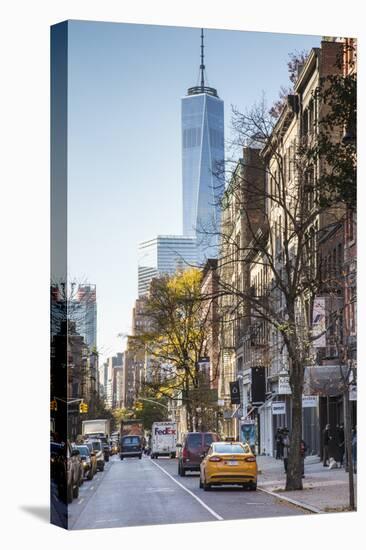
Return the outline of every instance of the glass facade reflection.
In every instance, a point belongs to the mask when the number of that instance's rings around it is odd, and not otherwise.
[[[213,234],[218,231],[220,220],[220,211],[218,203],[221,188],[220,181],[217,175],[218,170],[222,170],[224,158],[224,101],[218,97],[215,88],[197,86],[188,90],[188,95],[182,98],[182,169],[183,191],[183,235],[197,237],[198,261],[203,262],[207,258],[217,257],[218,236]]]
[[[138,275],[138,290],[139,298],[148,292],[150,283],[153,278],[165,274],[172,275],[178,269],[184,269],[197,264],[197,257],[196,242],[195,238],[183,236],[171,235],[160,235],[155,238],[139,244]]]

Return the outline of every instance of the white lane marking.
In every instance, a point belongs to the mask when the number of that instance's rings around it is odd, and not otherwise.
[[[78,502],[80,505],[84,500],[84,498],[81,498]]]
[[[161,466],[154,462],[151,463],[153,464],[163,472],[172,480],[201,504],[202,507],[206,509],[209,513],[219,520],[223,520],[224,518],[222,517],[207,505],[198,497],[186,487],[178,481],[170,474],[163,468]]]
[[[93,490],[94,488],[94,486],[90,487],[90,490]]]

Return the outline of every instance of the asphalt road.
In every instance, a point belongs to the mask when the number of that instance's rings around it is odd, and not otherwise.
[[[260,491],[248,491],[235,487],[218,487],[207,493],[199,488],[199,480],[198,473],[189,473],[183,478],[177,475],[177,460],[161,458],[155,461],[147,457],[121,460],[114,455],[106,465],[104,472],[99,472],[92,481],[87,481],[80,487],[79,498],[74,500],[69,506],[68,529],[84,529],[148,525],[214,521],[296,515],[305,514],[298,508]]]

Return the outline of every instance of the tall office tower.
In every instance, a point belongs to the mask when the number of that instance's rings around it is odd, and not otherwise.
[[[51,335],[57,334],[60,330],[63,323],[73,322],[77,333],[84,338],[84,342],[88,347],[90,352],[97,346],[97,314],[96,291],[96,285],[71,283],[68,288],[66,285],[55,285],[51,286]]]
[[[97,314],[96,291],[96,285],[80,284],[77,289],[75,298],[71,300],[70,308],[74,308],[74,312],[77,330],[84,338],[85,342],[91,351],[97,346]]]
[[[184,269],[197,264],[197,256],[196,241],[194,237],[180,236],[172,235],[170,236],[160,235],[155,238],[147,241],[140,242],[138,252],[138,293],[139,297],[147,294],[151,280],[156,277],[165,274],[171,275],[178,269]]]
[[[201,48],[200,85],[188,89],[187,96],[182,98],[182,170],[183,192],[183,234],[187,236],[193,236],[197,237],[198,260],[201,264],[208,258],[215,258],[218,254],[218,235],[213,234],[219,230],[220,218],[220,210],[218,201],[222,191],[222,180],[217,177],[218,170],[222,170],[224,159],[224,101],[218,97],[217,90],[205,85],[204,44],[203,28],[201,34]]]

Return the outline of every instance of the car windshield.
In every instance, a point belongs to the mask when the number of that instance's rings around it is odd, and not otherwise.
[[[89,456],[90,452],[88,446],[84,445],[86,446],[77,446],[77,448],[80,452],[81,455]]]
[[[91,443],[92,445],[93,450],[97,450],[97,451],[101,450],[101,443],[98,441],[94,441]]]
[[[239,444],[228,444],[223,443],[219,444],[215,444],[213,448],[214,453],[225,454],[244,454],[250,452],[249,449],[247,451],[246,448]]]
[[[122,439],[122,444],[125,445],[138,445],[140,442],[140,438],[135,436],[136,437],[127,436]]]

